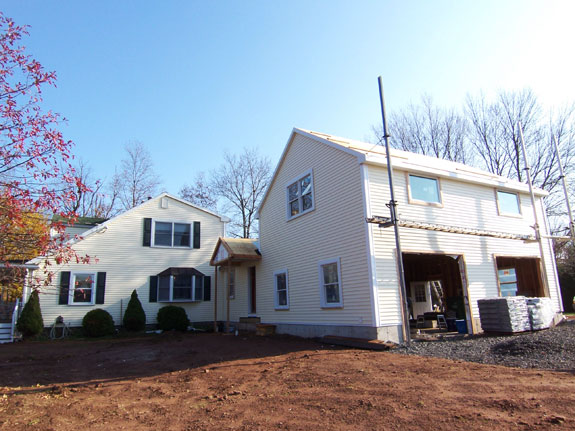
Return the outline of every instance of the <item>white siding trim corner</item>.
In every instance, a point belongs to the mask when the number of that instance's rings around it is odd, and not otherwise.
[[[372,314],[371,319],[373,326],[379,327],[381,323],[380,321],[379,304],[377,293],[377,279],[375,257],[375,252],[373,238],[373,224],[365,222],[366,242],[366,250],[368,254],[368,271],[370,283],[369,288],[370,292],[371,310]],[[371,201],[369,185],[369,174],[367,165],[361,163],[360,168],[362,183],[362,187],[364,211],[365,218],[371,217]]]

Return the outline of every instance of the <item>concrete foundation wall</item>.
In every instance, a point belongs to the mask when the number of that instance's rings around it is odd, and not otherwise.
[[[281,334],[286,334],[308,338],[320,337],[329,335],[334,336],[368,339],[377,339],[385,341],[390,341],[399,343],[401,339],[401,326],[395,326],[382,327],[358,326],[321,325],[291,324],[281,324],[276,323],[276,333]]]

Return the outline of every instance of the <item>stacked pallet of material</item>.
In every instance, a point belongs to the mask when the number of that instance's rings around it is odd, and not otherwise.
[[[549,328],[554,318],[555,313],[553,311],[551,299],[546,297],[544,298],[526,298],[527,302],[531,326],[531,330],[539,330]]]
[[[529,331],[531,328],[528,309],[525,296],[516,296],[514,297],[502,297],[482,299],[478,301],[479,310],[481,325],[484,332],[511,333]]]

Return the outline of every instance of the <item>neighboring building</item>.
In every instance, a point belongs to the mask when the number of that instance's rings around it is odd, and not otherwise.
[[[164,193],[122,214],[81,233],[81,237],[71,240],[72,247],[79,256],[90,256],[91,264],[71,262],[58,266],[51,260],[54,283],[52,287],[41,290],[40,301],[45,326],[52,326],[57,316],[63,316],[66,323],[72,326],[80,326],[82,319],[87,312],[96,308],[103,308],[111,314],[116,324],[120,325],[132,291],[136,290],[146,313],[148,324],[155,323],[158,309],[164,305],[175,303],[184,307],[191,320],[197,322],[213,320],[213,303],[211,298],[213,269],[208,263],[219,236],[225,236],[225,226],[229,219],[197,207],[179,198]],[[47,258],[42,257],[29,262],[40,265],[39,276]]]
[[[259,209],[259,247],[262,257],[257,267],[257,288],[256,305],[245,301],[242,306],[247,316],[254,307],[261,322],[276,325],[278,332],[307,336],[316,336],[328,334],[399,341],[402,337],[401,306],[393,228],[384,228],[365,220],[384,222],[390,211],[386,206],[390,199],[384,147],[294,128]],[[551,240],[543,238],[544,259],[541,259],[538,242],[534,240],[534,216],[527,185],[460,164],[402,151],[392,150],[397,207],[402,226],[400,230],[407,288],[414,315],[439,309],[465,321],[470,332],[480,332],[477,299],[505,295],[550,296],[557,312],[562,310]],[[548,235],[542,198],[547,193],[535,189],[536,207],[543,234]],[[247,294],[248,276],[240,280],[236,275],[234,301],[239,301],[240,292]]]
[[[56,215],[52,219],[53,222],[60,222],[63,224],[67,238],[73,239],[77,235],[81,236],[83,233],[108,220],[109,219],[104,218],[90,217],[79,217],[73,222],[71,222],[67,219],[61,216]],[[57,233],[53,230],[52,234],[54,235]]]

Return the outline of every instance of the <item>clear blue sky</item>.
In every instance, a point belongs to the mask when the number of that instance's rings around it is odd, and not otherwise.
[[[368,137],[372,125],[380,122],[377,76],[383,76],[387,108],[391,111],[417,101],[424,91],[440,105],[460,105],[467,94],[531,87],[544,103],[551,106],[575,101],[574,45],[575,39],[575,1],[538,1],[342,1],[60,1],[4,0],[0,9],[19,24],[30,24],[30,36],[25,41],[28,51],[47,68],[58,73],[58,87],[45,93],[45,104],[69,119],[62,132],[76,143],[74,153],[90,163],[96,176],[108,179],[121,158],[124,144],[135,139],[144,143],[151,153],[165,190],[176,194],[183,184],[192,180],[196,172],[216,167],[224,150],[239,151],[243,146],[258,147],[275,165],[293,126],[358,139]]]

